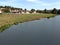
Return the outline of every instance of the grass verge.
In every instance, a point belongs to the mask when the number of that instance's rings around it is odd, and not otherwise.
[[[8,29],[12,24],[16,24],[15,25],[19,23],[30,21],[35,20],[37,20],[41,18],[48,18],[56,16],[53,14],[22,14],[24,15],[20,14],[0,14],[0,32],[4,31],[7,27]]]

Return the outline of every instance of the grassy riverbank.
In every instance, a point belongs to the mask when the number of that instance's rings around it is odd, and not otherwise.
[[[22,14],[24,15],[20,14],[0,14],[0,32],[14,24],[22,23],[23,22],[35,20],[42,18],[47,18],[55,16],[54,14]]]

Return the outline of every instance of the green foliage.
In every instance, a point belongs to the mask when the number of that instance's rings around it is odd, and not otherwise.
[[[25,14],[27,10],[28,9],[24,9]]]
[[[5,8],[15,10],[15,9],[18,10],[22,10],[22,8],[17,8],[9,6],[0,6],[0,8]]]
[[[57,9],[55,7],[51,12],[51,13],[56,14],[57,14]]]
[[[4,32],[3,31],[11,26],[11,24],[6,24],[8,25],[5,25],[1,27],[0,28],[0,32]]]
[[[60,14],[60,8],[57,13],[58,14]]]
[[[24,9],[20,8],[19,8],[8,6],[0,6],[1,9],[2,7],[2,12],[9,13],[11,9],[12,10],[19,10],[19,11],[21,14],[23,10],[26,14],[27,9],[22,10]],[[60,9],[58,10],[55,8],[51,10],[43,9],[45,10],[36,10],[37,13],[49,13],[56,14],[60,14]],[[30,13],[33,13],[35,10],[36,9],[31,9]]]
[[[36,9],[31,9],[31,13],[33,13],[35,10]]]
[[[10,26],[14,24],[17,25],[19,23],[30,21],[35,20],[42,18],[48,18],[54,16],[52,15],[56,16],[53,14],[42,14],[44,13],[38,14],[40,13],[36,14],[22,14],[24,15],[18,14],[9,14],[3,13],[5,14],[0,15],[0,32],[2,32],[6,29],[10,27]]]
[[[0,8],[5,8],[2,6],[0,6]]]
[[[42,10],[36,10],[37,13],[42,13]]]
[[[4,8],[8,8],[8,9],[12,7],[10,6],[4,6]]]
[[[47,13],[47,9],[44,9],[44,13]]]
[[[8,13],[11,11],[7,8],[4,9],[2,9],[3,12]]]

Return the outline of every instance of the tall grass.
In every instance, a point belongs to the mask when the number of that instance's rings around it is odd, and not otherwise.
[[[5,29],[6,28],[10,27],[11,24],[16,24],[28,21],[36,20],[42,18],[47,18],[55,16],[54,14],[22,14],[24,15],[20,14],[0,14],[0,31]]]
[[[0,27],[0,32],[2,32],[6,29],[10,27],[12,24],[8,24]]]

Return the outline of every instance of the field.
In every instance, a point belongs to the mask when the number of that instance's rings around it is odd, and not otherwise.
[[[6,28],[10,27],[11,25],[20,23],[28,21],[37,20],[41,18],[49,18],[55,16],[54,14],[44,14],[40,13],[42,14],[0,14],[0,32]]]

